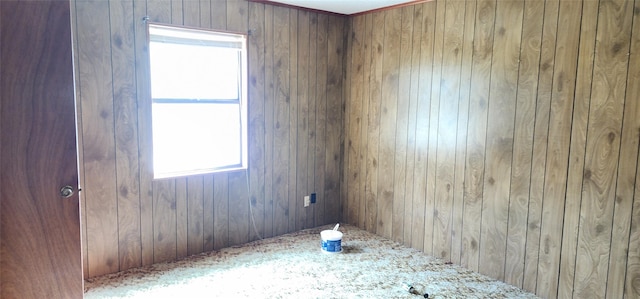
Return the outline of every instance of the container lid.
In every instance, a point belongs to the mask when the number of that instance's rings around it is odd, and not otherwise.
[[[333,241],[340,240],[342,239],[343,233],[339,231],[329,230],[325,230],[321,232],[321,238],[324,240],[329,240]]]

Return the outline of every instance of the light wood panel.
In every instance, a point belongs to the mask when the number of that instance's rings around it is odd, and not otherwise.
[[[323,224],[340,221],[342,156],[344,107],[344,69],[346,46],[346,18],[236,0],[157,0],[137,1],[74,1],[74,42],[77,49],[79,112],[82,117],[80,130],[81,170],[84,194],[85,278],[177,258]],[[249,61],[249,170],[159,180],[152,179],[150,90],[148,79],[148,54],[144,16],[155,22],[248,33]],[[302,207],[302,196],[317,192],[317,203],[308,208]]]
[[[345,168],[348,211],[345,220],[384,236],[538,294],[544,298],[634,298],[638,296],[638,216],[638,157],[640,137],[638,98],[637,27],[638,1],[589,1],[549,0],[543,1],[442,0],[415,5],[412,24],[405,8],[352,17],[348,77],[350,83],[347,104],[348,118],[344,132],[349,143],[343,155],[349,166]],[[389,189],[392,172],[395,185],[400,178],[411,181],[411,189]],[[389,80],[390,65],[397,62],[399,80]],[[400,22],[400,41],[386,36]],[[411,49],[407,49],[405,31],[413,30]],[[412,50],[420,52],[419,59],[404,59]],[[393,129],[396,133],[394,147],[388,145]],[[395,110],[396,120],[384,114]],[[398,87],[398,93],[384,93]],[[410,74],[410,85],[403,79]],[[368,120],[364,125],[356,120]]]
[[[614,219],[614,209],[631,200],[622,196],[632,190],[629,181],[635,181],[633,171],[637,149],[637,135],[629,136],[622,142],[622,124],[624,109],[635,109],[634,105],[625,106],[625,96],[629,63],[629,47],[632,24],[632,3],[628,1],[602,2],[599,8],[596,43],[586,148],[582,194],[583,200],[580,211],[580,221],[574,285],[576,296],[594,296],[603,297],[607,294],[622,294],[622,283],[613,280],[621,280],[619,267],[626,262],[620,259],[619,249],[625,251],[625,245],[619,243],[628,242],[628,235],[621,241],[619,235],[612,239],[612,234],[619,231],[618,226],[627,231],[629,224],[627,211],[618,210]],[[619,165],[617,162],[622,151],[626,155]],[[621,149],[621,142],[633,148]],[[606,287],[618,285],[618,289],[607,290]]]
[[[510,199],[511,172],[512,164],[515,114],[521,31],[511,28],[522,28],[523,1],[497,1],[493,48],[494,55],[492,60],[490,93],[488,105],[488,115],[485,162],[485,168],[481,227],[480,262],[480,272],[499,279],[504,280],[504,267],[506,256],[506,248],[507,228],[509,216],[508,210]]]
[[[474,36],[469,110],[474,112],[469,114],[467,139],[466,146],[464,203],[463,208],[463,219],[461,253],[461,265],[478,272],[481,227],[483,198],[484,164],[487,122],[491,60],[493,55],[492,48],[495,13],[495,1],[478,1],[476,5],[475,30]]]
[[[387,238],[391,238],[392,232],[392,227],[394,192],[394,181],[395,153],[404,151],[404,149],[396,149],[396,122],[398,106],[399,65],[401,36],[401,10],[396,9],[385,12],[383,45],[382,50],[383,57],[382,66],[380,122],[378,164],[378,188],[377,221],[376,232]]]

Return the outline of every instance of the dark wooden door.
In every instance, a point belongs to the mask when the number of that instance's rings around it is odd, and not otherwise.
[[[0,83],[0,142],[1,177],[0,182],[1,219],[0,298],[83,298],[80,231],[76,137],[74,88],[69,0],[31,1],[13,1],[1,0],[0,5]],[[61,188],[68,185],[74,189],[74,194],[66,198],[61,197]]]

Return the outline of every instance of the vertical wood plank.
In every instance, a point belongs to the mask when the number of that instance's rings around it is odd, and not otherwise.
[[[97,50],[110,47],[110,27],[102,26],[109,18],[109,2],[76,2],[78,24],[78,28],[79,85],[81,94],[83,121],[81,131],[83,142],[83,171],[85,178],[83,192],[86,199],[86,208],[87,242],[89,249],[88,263],[89,277],[115,272],[119,269],[117,194],[116,153],[114,135],[113,85],[110,53]]]
[[[535,119],[535,109],[539,69],[541,40],[544,10],[544,2],[538,1],[536,2],[525,2],[523,19],[522,38],[520,50],[520,67],[518,75],[516,111],[514,132],[510,195],[508,229],[504,281],[522,288],[523,282],[527,232],[527,221],[531,176]]]
[[[211,13],[210,11],[211,17],[211,28],[221,30],[225,30],[227,26],[227,0],[211,0],[211,6],[210,4]]]
[[[218,250],[227,247],[229,244],[229,201],[228,178],[227,174],[216,174],[214,177],[214,193],[213,197],[214,203],[213,220],[214,229],[213,236],[214,236],[213,245],[214,250]]]
[[[411,44],[411,56],[409,62],[411,66],[410,79],[408,122],[407,143],[406,178],[406,182],[404,185],[405,190],[403,235],[404,244],[409,247],[412,241],[413,223],[413,203],[416,196],[415,187],[416,150],[417,138],[416,132],[418,120],[417,114],[418,106],[418,98],[420,67],[421,41],[423,25],[424,5],[415,5],[413,12],[413,24],[411,24],[412,31]]]
[[[151,134],[144,134],[151,131],[151,115],[150,90],[148,78],[149,74],[148,47],[146,35],[147,30],[146,23],[141,21],[147,14],[147,10],[146,1],[133,1],[135,40],[136,79],[137,95],[137,111],[138,120],[137,124],[138,136],[139,182],[141,242],[142,252],[141,256],[143,265],[149,265],[154,262],[153,203],[153,194],[152,173]]]
[[[399,65],[400,49],[397,45],[401,44],[401,10],[395,9],[384,12],[384,36],[382,54],[382,69],[380,123],[378,165],[378,185],[377,226],[376,233],[388,239],[392,238],[392,224],[394,192],[394,152],[398,152],[396,145],[396,124],[398,104]]]
[[[287,195],[288,193],[288,219],[287,232],[293,231],[296,225],[297,210],[297,206],[303,203],[299,200],[296,192],[297,178],[296,180],[298,168],[297,163],[298,125],[298,76],[298,15],[299,11],[291,9],[289,15],[289,70],[289,96],[288,100],[289,106],[289,128],[288,132],[289,138],[288,148],[289,154],[289,164],[287,184],[288,188]]]
[[[438,114],[436,158],[435,171],[435,201],[433,219],[433,255],[441,258],[447,261],[451,261],[452,230],[453,193],[455,172],[457,126],[459,109],[460,81],[465,13],[465,3],[460,1],[449,1],[445,3],[444,26],[444,34],[442,60],[444,65],[440,81],[437,82],[441,98]]]
[[[251,32],[248,38],[249,87],[249,158],[250,212],[252,222],[257,231],[250,230],[250,240],[254,240],[262,237],[265,233],[264,215],[265,211],[265,178],[263,174],[265,171],[265,117],[264,113],[265,107],[265,29],[265,11],[264,4],[250,2],[249,5],[249,28]]]
[[[199,0],[199,8],[198,12],[200,16],[200,27],[205,28],[212,28],[211,4],[211,0]]]
[[[273,184],[273,169],[274,163],[273,159],[274,145],[273,125],[274,117],[274,58],[273,54],[274,46],[274,19],[273,6],[265,5],[265,25],[264,29],[265,39],[265,95],[264,99],[265,121],[265,170],[264,174],[265,178],[265,183],[264,191],[265,197],[264,220],[264,237],[268,237],[273,236],[273,219],[274,215]]]
[[[113,81],[115,137],[116,173],[118,210],[119,262],[119,269],[127,269],[141,266],[140,211],[138,154],[138,147],[136,103],[135,68],[133,17],[133,3],[129,1],[109,2],[111,33],[111,60]]]
[[[308,78],[309,74],[309,12],[301,10],[298,14],[298,29],[297,34],[298,52],[297,79],[298,117],[296,152],[297,175],[295,176],[296,184],[295,200],[296,202],[296,213],[295,225],[293,228],[294,232],[305,228],[305,220],[312,214],[308,213],[309,209],[304,207],[303,198],[311,193],[307,187],[308,161],[309,109],[308,99],[309,95],[309,82]]]
[[[536,115],[534,127],[534,138],[528,218],[526,247],[525,252],[525,271],[523,281],[524,289],[532,292],[536,291],[538,272],[538,266],[540,246],[540,237],[545,174],[547,150],[551,93],[555,55],[555,49],[559,2],[555,0],[549,0],[545,4],[544,18],[542,32],[541,52],[536,105]]]
[[[497,1],[496,16],[494,31],[493,54],[487,132],[485,164],[484,197],[482,211],[482,221],[480,255],[480,272],[504,281],[504,271],[506,255],[506,247],[507,229],[509,213],[509,197],[512,162],[517,83],[522,25],[523,1],[503,2]]]
[[[309,22],[309,71],[308,80],[309,100],[308,107],[309,111],[308,128],[308,144],[307,155],[308,159],[307,188],[309,189],[309,193],[318,192],[314,185],[317,167],[315,156],[316,148],[316,115],[317,79],[317,45],[318,23],[318,14],[310,11]],[[316,208],[316,203],[307,208],[306,227],[312,227],[316,226],[315,222]]]
[[[368,204],[368,197],[367,188],[369,164],[368,163],[368,151],[369,115],[370,91],[369,87],[371,70],[372,40],[372,18],[371,14],[360,16],[363,20],[364,25],[363,34],[363,59],[362,63],[363,75],[362,109],[362,127],[360,139],[361,141],[361,150],[359,154],[360,172],[360,185],[358,202],[359,210],[358,227],[363,228],[367,227],[368,216],[367,212]]]
[[[325,215],[327,208],[325,193],[325,159],[327,132],[326,126],[327,114],[327,89],[328,47],[328,16],[324,14],[318,14],[317,41],[317,57],[316,68],[317,72],[316,83],[316,137],[315,160],[316,165],[315,180],[314,184],[317,195],[317,201],[314,208],[315,212],[315,226],[326,224]]]
[[[462,232],[464,209],[464,199],[466,148],[468,132],[470,98],[473,49],[473,39],[475,27],[474,21],[476,12],[476,5],[475,1],[465,1],[464,31],[462,41],[462,67],[460,77],[459,108],[456,138],[455,174],[454,175],[455,181],[453,189],[454,197],[452,219],[452,232],[451,261],[457,264],[461,264],[462,240]]]
[[[349,100],[347,102],[349,120],[347,139],[347,147],[346,152],[348,156],[347,175],[347,200],[348,211],[344,218],[351,224],[358,225],[359,220],[361,189],[362,176],[360,172],[361,168],[359,156],[364,148],[361,146],[362,134],[362,104],[364,101],[363,95],[364,73],[364,48],[365,16],[358,16],[351,19],[350,44],[351,55],[349,76],[352,84],[348,85],[350,92]]]
[[[617,162],[621,152],[621,132],[629,57],[629,48],[633,7],[629,1],[600,2],[596,39],[596,45],[586,149],[582,195],[590,200],[583,201],[581,206],[575,281],[575,296],[582,297],[595,295],[601,297],[606,296],[607,279],[621,280],[620,275],[616,269],[620,253],[614,254],[614,260],[610,260],[612,250],[624,250],[624,246],[620,246],[616,249],[612,248],[612,224],[612,220],[619,220],[619,225],[628,226],[628,216],[618,214],[619,219],[614,218],[615,203],[624,205],[625,199],[620,197],[616,199],[616,179],[619,186],[624,185],[620,180],[629,180],[628,168],[635,161],[624,161],[619,167]],[[636,155],[624,151],[625,158]],[[626,176],[619,178],[619,171]],[[610,268],[614,273],[607,273]],[[620,283],[612,281],[612,285]]]
[[[237,171],[229,173],[229,238],[231,246],[248,242],[249,238],[249,231],[252,226],[252,219],[249,215],[249,179],[247,171]],[[244,34],[248,33],[248,1],[227,1],[227,30]],[[249,120],[245,123],[249,124]]]
[[[204,221],[205,217],[204,208],[204,177],[200,175],[187,178],[187,230],[188,228],[187,237],[187,255],[191,255],[203,252],[204,248]]]
[[[469,115],[465,176],[464,219],[462,237],[461,265],[474,271],[478,271],[480,257],[479,252],[481,229],[478,223],[482,222],[483,190],[485,163],[484,159],[486,138],[488,106],[493,38],[493,31],[496,5],[495,1],[478,1],[476,10],[473,57],[469,110],[473,112]]]
[[[633,298],[640,297],[640,284],[637,283],[640,281],[640,251],[636,249],[640,247],[640,163],[637,163],[634,187],[632,192],[634,192],[629,239],[628,252],[626,264],[626,276],[624,288],[624,298]],[[640,1],[635,1],[631,44],[629,66],[627,81],[627,100],[640,98],[640,12]],[[639,115],[640,106],[636,104],[635,111],[631,108],[624,108],[631,114]],[[640,126],[636,125],[635,130],[636,134],[640,131]],[[640,152],[636,159],[640,161]],[[634,135],[637,141],[638,135]],[[636,117],[636,121],[640,117]]]
[[[438,159],[437,155],[438,141],[438,129],[441,94],[440,83],[442,79],[443,66],[445,26],[446,14],[446,5],[447,1],[436,1],[434,25],[435,27],[432,64],[432,86],[430,95],[431,99],[430,104],[428,134],[428,144],[426,176],[426,192],[425,213],[424,244],[423,251],[430,255],[434,255],[433,250],[434,229],[436,212],[436,187],[437,167]]]
[[[409,117],[411,73],[412,68],[411,64],[413,40],[414,6],[408,6],[401,9],[401,24],[400,26],[401,32],[397,34],[400,36],[400,44],[398,84],[397,98],[396,137],[394,164],[393,200],[392,229],[391,235],[393,240],[400,243],[404,242],[404,220],[406,201],[411,196],[406,193],[406,183],[408,175],[407,157],[409,152],[408,141],[409,128],[408,127]]]
[[[414,182],[415,182],[413,203],[412,210],[412,236],[411,246],[416,249],[423,250],[424,246],[426,216],[425,214],[427,186],[425,177],[427,169],[427,164],[429,141],[429,130],[430,116],[429,111],[431,104],[432,74],[431,70],[432,66],[432,57],[434,49],[435,15],[436,9],[436,2],[428,2],[423,5],[423,17],[421,33],[419,75],[418,98],[417,111],[415,155]]]
[[[372,33],[371,52],[372,50],[370,65],[370,83],[368,126],[368,135],[367,174],[365,190],[366,194],[366,211],[367,215],[365,223],[366,229],[371,232],[377,232],[378,214],[378,210],[377,206],[379,201],[378,186],[379,143],[380,135],[381,99],[382,69],[382,61],[384,38],[384,30],[379,30],[384,27],[384,12],[373,13],[372,20]]]
[[[274,184],[273,189],[274,211],[274,233],[278,235],[286,233],[288,228],[289,211],[288,192],[287,184],[290,161],[289,156],[289,104],[290,97],[289,92],[289,72],[290,64],[288,53],[290,49],[289,30],[290,23],[289,14],[289,9],[281,7],[274,7],[274,87],[275,91],[274,100],[274,139],[273,160],[274,164],[273,173]]]
[[[560,273],[558,287],[558,298],[569,298],[573,296],[579,217],[580,205],[583,199],[581,195],[584,169],[584,160],[586,141],[587,127],[591,90],[598,5],[597,1],[588,1],[583,3],[577,75],[574,107],[569,158],[569,165],[563,227],[561,260],[560,261]]]
[[[344,17],[338,16],[329,16],[327,42],[328,40],[327,55],[326,116],[326,129],[325,192],[325,200],[326,200],[324,220],[329,223],[335,223],[340,221],[342,211],[340,193],[341,172],[342,168],[341,150],[343,146],[343,81],[342,77],[343,71],[343,52],[345,54],[343,33],[344,27]]]
[[[203,251],[212,251],[214,247],[214,179],[214,175],[203,175],[203,215],[204,219],[202,220],[203,230]]]
[[[640,278],[640,251],[636,250],[629,250],[627,259],[626,276],[624,292],[624,298],[636,298],[640,296],[640,284],[637,283]],[[632,219],[629,241],[629,248],[640,248],[640,165],[637,165],[634,193]],[[634,25],[634,37],[638,29]],[[637,92],[638,88],[636,83],[633,88]],[[634,58],[638,52],[634,52]],[[638,160],[640,160],[640,152],[639,154]],[[637,37],[633,38],[637,41]],[[636,69],[636,75],[637,77],[637,67]]]
[[[546,297],[552,297],[557,296],[562,231],[557,228],[562,227],[565,201],[571,126],[571,117],[573,110],[573,100],[575,85],[580,24],[580,15],[574,12],[582,10],[579,2],[560,2],[558,25],[563,30],[558,30],[553,79],[553,88],[551,98],[551,106],[549,124],[547,160],[546,165],[540,243],[540,254],[538,266],[538,281],[536,294]]]

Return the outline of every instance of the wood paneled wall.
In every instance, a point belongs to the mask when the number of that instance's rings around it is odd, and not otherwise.
[[[486,0],[439,0],[351,18],[348,44],[344,168],[344,220],[381,235],[549,298],[639,298],[640,294],[640,171],[638,164],[640,129],[640,0],[548,0],[544,1]]]
[[[347,43],[347,18],[237,0],[108,0],[93,1],[77,0],[72,3],[77,84],[82,210],[85,277],[91,277],[186,256],[341,220],[340,195],[344,97],[344,54]],[[249,33],[249,171],[244,171],[161,180],[152,180],[150,151],[151,139],[146,26],[142,19],[148,15],[149,21]],[[317,203],[304,209],[302,197],[317,192]]]

